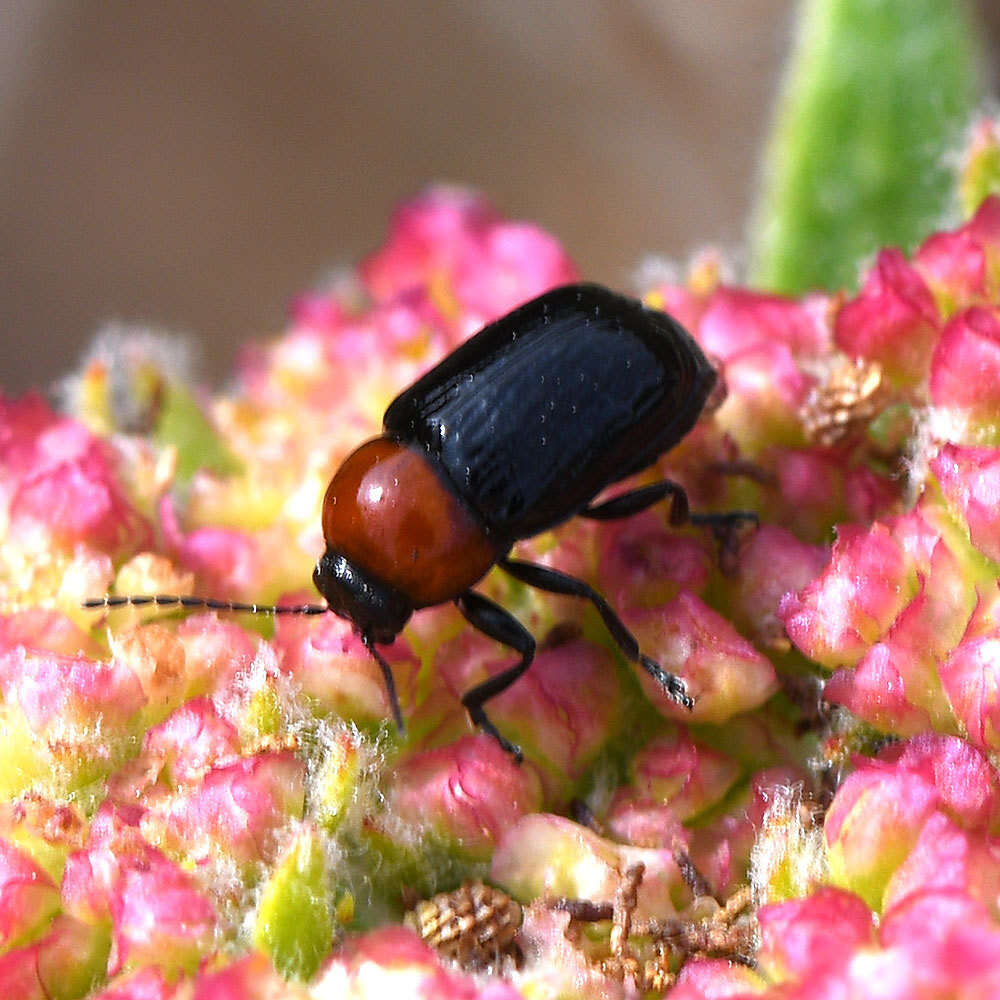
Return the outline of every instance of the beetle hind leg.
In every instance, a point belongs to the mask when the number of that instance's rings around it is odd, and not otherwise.
[[[589,600],[597,610],[611,635],[627,659],[636,662],[656,680],[671,699],[690,709],[694,704],[681,678],[663,669],[655,660],[641,653],[638,642],[604,598],[585,582],[549,568],[518,560],[503,558],[497,564],[515,578],[528,585],[547,592],[579,597]]]
[[[668,523],[674,526],[690,524],[709,528],[719,547],[721,564],[724,572],[729,572],[735,565],[744,524],[760,525],[757,513],[742,510],[720,513],[690,513],[688,499],[684,488],[668,479],[624,493],[598,505],[585,507],[578,516],[596,520],[613,520],[628,517],[645,510],[668,497],[672,498]]]
[[[613,520],[628,517],[643,511],[670,496],[672,500],[669,521],[675,526],[687,523],[690,517],[688,500],[685,490],[680,485],[669,480],[663,481],[638,488],[610,499],[595,506],[588,506],[581,511],[579,516],[596,520]]]
[[[720,567],[725,575],[733,575],[737,570],[740,545],[745,536],[744,525],[752,525],[755,530],[759,525],[759,518],[756,513],[749,511],[732,511],[721,513],[689,514],[690,524],[706,527],[711,531],[718,547]]]
[[[534,638],[514,616],[492,601],[473,591],[466,591],[455,599],[456,606],[471,625],[491,638],[515,650],[522,657],[518,663],[475,686],[463,695],[461,701],[474,725],[491,736],[520,763],[523,757],[520,747],[506,739],[488,718],[483,707],[485,702],[507,689],[528,669],[534,657],[536,644]]]

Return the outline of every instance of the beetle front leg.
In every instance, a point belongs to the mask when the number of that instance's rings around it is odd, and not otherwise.
[[[483,704],[509,687],[528,669],[534,657],[536,644],[533,637],[522,624],[507,611],[492,601],[473,591],[467,591],[455,599],[456,606],[469,623],[491,638],[513,649],[521,655],[520,662],[470,689],[461,699],[473,724],[491,736],[520,763],[523,758],[522,750],[503,736],[485,714]]]
[[[638,642],[604,598],[585,582],[549,568],[518,560],[503,558],[497,564],[515,578],[538,589],[554,593],[584,598],[590,601],[598,611],[615,642],[630,661],[637,662],[660,684],[671,699],[690,709],[694,704],[681,678],[663,669],[655,660],[641,653]]]
[[[401,710],[390,665],[377,649],[373,640],[367,634],[362,634],[361,638],[364,645],[370,654],[376,661],[381,669],[395,722],[400,736],[405,735],[405,728]]]

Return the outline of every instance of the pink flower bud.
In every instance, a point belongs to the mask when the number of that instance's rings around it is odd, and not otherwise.
[[[463,191],[439,186],[404,204],[395,214],[387,245],[362,263],[362,278],[375,297],[383,300],[419,285],[456,296],[455,307],[461,309],[477,327],[550,288],[576,279],[576,269],[556,240],[533,225],[502,221],[483,198]]]
[[[93,1000],[188,1000],[184,993],[190,994],[189,982],[185,980],[169,980],[158,966],[150,966],[117,976],[112,984],[93,995]]]
[[[884,898],[886,909],[891,908],[912,894],[932,890],[958,890],[980,900],[996,915],[1000,909],[1000,839],[962,828],[944,812],[936,812],[925,823],[911,852],[890,879]]]
[[[531,768],[519,765],[488,735],[468,736],[447,746],[414,754],[402,761],[396,770],[393,786],[388,794],[387,811],[410,823],[447,838],[464,852],[475,856],[486,857],[505,832],[527,814],[541,807],[541,790],[538,779]]]
[[[917,844],[925,824],[940,809],[970,830],[982,829],[995,820],[1000,802],[1000,785],[983,756],[961,740],[933,735],[923,736],[887,750],[877,759],[863,762],[842,784],[827,814],[825,826],[833,882],[859,894],[874,910],[882,910],[884,894],[891,878]]]
[[[762,907],[758,913],[761,932],[761,945],[758,957],[761,969],[771,981],[805,980],[833,970],[846,968],[858,949],[872,947],[875,939],[875,921],[873,912],[857,895],[834,888],[824,888],[808,898],[791,900]]]
[[[238,734],[231,724],[219,717],[211,701],[202,697],[189,702],[176,711],[163,723],[147,732],[140,755],[116,773],[109,781],[108,794],[112,800],[123,804],[145,798],[146,805],[150,806],[168,796],[176,789],[196,785],[214,765],[231,761],[238,755],[239,745]]]
[[[533,224],[500,221],[483,232],[477,252],[465,255],[459,260],[454,282],[454,293],[464,309],[488,320],[503,315],[550,288],[575,281],[578,274],[575,266],[556,239]]]
[[[166,848],[196,862],[207,862],[220,855],[230,857],[244,867],[260,860],[271,861],[277,848],[278,834],[289,818],[301,818],[304,806],[305,763],[290,751],[260,753],[212,768],[197,785],[180,789],[175,795],[150,803],[151,808],[142,818],[142,831]]]
[[[65,788],[104,774],[123,750],[145,700],[138,678],[119,662],[102,663],[80,656],[63,656],[41,651],[33,652],[17,645],[0,653],[0,690],[6,703],[7,748],[6,767],[0,767],[0,786],[19,791],[41,780]]]
[[[949,504],[966,521],[973,544],[989,558],[996,562],[1000,561],[1000,448],[965,448],[948,443],[931,462],[931,467]]]
[[[156,854],[149,855],[150,867],[125,867],[111,899],[111,912],[114,929],[113,948],[109,971],[115,972],[122,968],[133,968],[155,963],[166,969],[195,970],[214,939],[216,917],[213,905],[200,891],[191,875]]]
[[[304,986],[294,982],[286,982],[275,970],[264,954],[253,952],[221,968],[214,965],[198,974],[190,1000],[309,1000],[316,995]],[[176,1000],[188,1000],[188,996],[183,993]]]
[[[882,731],[910,737],[931,728],[945,732],[957,732],[956,720],[947,701],[942,695],[939,665],[958,642],[975,607],[976,593],[955,556],[941,538],[935,545],[928,565],[919,579],[919,589],[910,602],[898,615],[884,640],[870,648],[854,671],[840,671],[827,683],[824,693],[827,698],[841,703]]]
[[[877,769],[886,764],[895,773],[919,775],[940,796],[940,806],[965,828],[977,830],[995,830],[1000,822],[1000,778],[984,755],[963,740],[934,733],[926,733],[914,739],[887,747],[872,765]]]
[[[669,803],[680,821],[688,820],[720,802],[741,776],[742,770],[737,763],[718,752],[694,742],[686,732],[676,729],[669,735],[657,738],[643,749],[632,762],[632,783],[638,795]]]
[[[642,649],[665,669],[682,677],[695,704],[690,712],[670,699],[659,684],[640,667],[635,667],[643,690],[656,707],[670,718],[720,724],[731,717],[763,704],[779,687],[772,664],[740,636],[728,621],[693,595],[683,592],[673,601],[656,611],[634,612],[624,619],[634,629]]]
[[[281,669],[286,672],[300,685],[307,696],[315,699],[321,710],[349,719],[376,721],[390,718],[391,709],[381,669],[348,622],[331,613],[315,619],[284,617],[276,622],[273,645],[280,658]],[[404,639],[399,638],[390,648],[382,647],[382,652],[393,668],[396,689],[405,717],[413,703],[414,689],[419,663]]]
[[[146,547],[151,539],[149,526],[127,498],[115,474],[109,448],[79,424],[57,417],[38,396],[28,396],[16,402],[0,398],[0,502],[7,508],[7,538],[23,549],[38,551],[56,546],[68,550],[79,542],[121,556]]]
[[[262,581],[267,580],[274,567],[261,547],[257,536],[248,532],[226,528],[200,528],[185,534],[181,529],[172,498],[166,495],[160,503],[159,514],[166,541],[181,565],[195,573],[209,591],[238,598],[260,593]]]
[[[784,626],[777,613],[784,594],[800,591],[819,575],[828,561],[829,551],[824,547],[805,544],[784,528],[763,523],[740,550],[738,575],[733,588],[732,606],[735,621],[747,625],[749,633],[766,645],[776,644],[784,639]]]
[[[689,331],[696,334],[702,316],[710,301],[710,297],[718,287],[721,263],[715,251],[709,250],[703,255],[698,255],[691,261],[683,280],[669,263],[653,262],[653,271],[644,284],[644,300],[649,306],[666,312],[673,316]]]
[[[910,703],[902,673],[912,663],[913,655],[907,650],[894,650],[888,643],[877,643],[869,649],[856,668],[837,671],[824,685],[823,694],[826,699],[844,706],[879,730],[903,736],[912,736],[932,728],[932,722],[927,712]]]
[[[671,1000],[721,1000],[731,997],[737,1000],[765,995],[766,984],[758,973],[744,965],[725,959],[697,959],[688,962],[680,969],[675,985],[667,992]]]
[[[918,590],[915,560],[926,560],[937,539],[936,533],[916,514],[883,523],[877,522],[867,530],[852,526],[840,526],[827,569],[799,594],[789,594],[780,602],[779,613],[790,639],[810,658],[829,668],[856,663],[865,653],[869,645],[885,634],[892,622]]]
[[[677,596],[681,589],[697,593],[705,590],[713,565],[714,555],[707,541],[681,534],[667,527],[662,517],[651,510],[606,526],[600,539],[601,554],[599,576],[600,590],[618,612],[623,613],[632,608],[652,608],[666,603]]]
[[[112,950],[108,972],[155,963],[167,970],[194,969],[215,935],[215,908],[201,892],[193,878],[146,841],[132,821],[136,817],[125,810],[116,810],[104,805],[92,823],[88,848],[69,857],[64,875],[62,893],[68,911],[92,924],[110,917],[112,925]]]
[[[186,703],[163,723],[147,732],[144,742],[144,752],[161,760],[169,775],[168,780],[174,787],[189,784],[199,779],[214,765],[237,754],[239,746],[238,734],[233,726],[219,716],[212,702],[206,698],[199,698]]]
[[[898,480],[865,466],[854,466],[846,470],[844,480],[845,504],[847,519],[858,522],[869,522],[896,512],[901,506],[902,494]]]
[[[875,265],[867,274],[861,292],[841,308],[835,319],[835,337],[837,346],[851,357],[879,362],[889,378],[898,383],[911,384],[920,381],[926,373],[940,322],[933,296],[918,271],[911,266],[899,250],[887,249],[879,252]]]
[[[59,611],[38,607],[32,607],[8,616],[0,616],[0,651],[19,645],[37,651],[45,651],[69,656],[82,653],[94,659],[100,658],[100,646],[71,619]]]
[[[501,979],[479,980],[444,967],[435,952],[418,938],[412,930],[402,927],[384,927],[361,936],[349,939],[320,974],[314,985],[315,995],[325,997],[348,997],[352,1000],[379,1000],[392,996],[410,996],[428,1000],[522,1000],[521,994]]]
[[[443,186],[432,188],[400,205],[393,214],[388,235],[382,248],[368,257],[361,265],[360,273],[370,293],[377,299],[385,299],[414,286],[428,284],[436,274],[452,270],[478,234],[497,221],[498,215],[485,198],[468,190]]]
[[[698,339],[705,350],[727,362],[737,356],[766,344],[783,344],[796,356],[810,357],[826,353],[830,347],[830,332],[825,320],[821,296],[800,301],[775,295],[768,295],[741,288],[721,286],[712,295],[697,325]]]
[[[675,901],[686,894],[681,875],[670,849],[634,847],[615,843],[563,817],[534,812],[505,831],[492,858],[489,878],[517,899],[564,897],[611,903],[624,871],[640,861],[645,865],[645,872],[637,893],[637,919],[664,918],[676,914]]]
[[[783,512],[782,523],[789,523],[797,533],[818,541],[828,536],[830,524],[842,518],[844,514],[844,460],[841,454],[831,449],[816,447],[808,449],[782,449],[775,456],[775,472],[778,480],[777,501]]]
[[[944,328],[932,356],[929,388],[932,402],[948,420],[947,427],[942,422],[942,414],[938,414],[939,433],[945,434],[949,440],[964,444],[997,444],[1000,439],[1000,312],[995,309],[972,307],[956,315]]]
[[[43,868],[28,855],[3,838],[0,838],[0,951],[5,951],[37,936],[60,908],[59,889]]]
[[[191,616],[177,626],[175,634],[185,653],[185,665],[186,691],[191,694],[198,692],[224,692],[230,690],[238,676],[247,672],[258,654],[261,644],[259,635],[224,617],[209,614]]]
[[[915,893],[885,914],[879,933],[885,956],[892,958],[892,968],[900,981],[898,989],[885,989],[882,995],[894,998],[959,996],[976,997],[995,997],[1000,989],[1000,967],[996,961],[1000,949],[1000,935],[995,920],[981,903],[970,896],[950,890]]]
[[[541,648],[527,672],[502,694],[490,699],[486,708],[490,719],[508,739],[520,745],[526,757],[538,771],[548,796],[570,795],[573,782],[581,778],[620,723],[622,696],[613,656],[603,647],[577,639]],[[497,655],[497,644],[466,630],[438,650],[435,659],[435,680],[443,684],[441,699],[458,733],[466,732],[468,724],[460,697],[477,684],[515,664],[509,653]]]
[[[958,309],[987,301],[996,291],[996,281],[1000,267],[1000,198],[994,195],[983,201],[973,218],[955,231],[932,234],[914,254],[914,264],[934,289],[935,294],[945,313],[949,315]]]
[[[627,788],[619,788],[612,800],[603,819],[609,836],[624,843],[642,847],[671,848],[678,844],[688,847],[688,834],[677,814],[669,802],[645,795]]]
[[[51,1000],[63,997],[81,997],[90,993],[93,986],[103,978],[108,958],[108,935],[106,927],[83,922],[67,914],[59,914],[54,919],[47,933],[35,942],[0,955],[0,996],[28,1000]]]
[[[962,641],[940,667],[940,678],[949,702],[971,743],[981,749],[988,751],[1000,750],[1000,630],[994,629],[984,635],[973,635]]]

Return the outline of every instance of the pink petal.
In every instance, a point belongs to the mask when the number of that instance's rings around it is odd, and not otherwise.
[[[59,911],[59,890],[44,869],[27,854],[0,837],[0,951],[6,951],[27,936],[36,934]]]
[[[624,619],[635,630],[641,648],[665,669],[682,677],[695,704],[690,712],[670,699],[659,684],[640,667],[634,667],[646,695],[660,711],[670,718],[720,724],[733,716],[761,705],[777,690],[778,685],[773,666],[719,614],[693,595],[683,593],[668,605],[653,611],[632,613]]]
[[[450,839],[465,852],[486,856],[507,829],[541,805],[541,792],[538,780],[531,768],[519,766],[489,735],[468,736],[443,748],[413,754],[398,765],[389,797],[388,809],[412,823],[416,823]]]
[[[915,382],[925,374],[939,324],[937,309],[930,291],[924,281],[899,250],[887,248],[879,253],[875,265],[867,274],[861,292],[841,308],[834,323],[836,344],[851,357],[878,361],[894,381]]]
[[[824,353],[830,345],[829,331],[819,311],[811,303],[774,295],[768,295],[741,288],[722,286],[715,291],[701,316],[697,329],[698,338],[705,350],[725,361],[748,350],[768,344],[783,344],[796,354],[809,356]]]
[[[810,897],[764,906],[758,912],[761,934],[761,946],[758,959],[764,972],[773,980],[805,980],[833,969],[846,967],[858,949],[870,947],[875,941],[875,915],[857,895],[834,888],[823,888]]]
[[[967,523],[973,544],[994,561],[1000,561],[1000,448],[965,448],[952,444],[946,444],[930,464],[949,503]]]
[[[995,309],[973,307],[956,315],[945,327],[931,359],[930,393],[933,405],[945,409],[970,422],[968,430],[957,429],[952,436],[953,440],[965,440],[978,433],[994,433],[1000,417],[1000,313]]]

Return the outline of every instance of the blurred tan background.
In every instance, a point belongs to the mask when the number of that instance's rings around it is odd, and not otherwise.
[[[706,242],[738,248],[755,184],[757,157],[792,29],[793,0],[488,0],[414,3],[215,1],[205,5],[174,0],[38,0],[0,3],[0,386],[8,392],[48,383],[73,366],[98,325],[109,319],[150,323],[191,334],[204,345],[206,378],[223,378],[241,340],[268,335],[281,327],[288,300],[330,268],[350,263],[379,243],[393,204],[432,181],[445,180],[481,187],[507,215],[537,220],[562,238],[589,278],[626,286],[630,270],[648,251],[679,258]],[[980,0],[972,5],[988,40],[1000,34],[999,0]],[[996,58],[985,69],[996,90]]]

